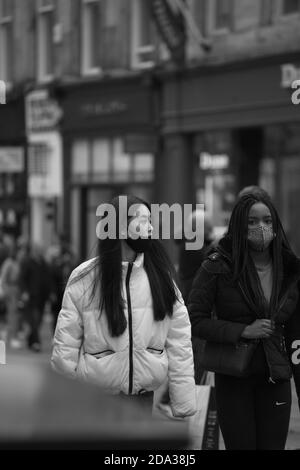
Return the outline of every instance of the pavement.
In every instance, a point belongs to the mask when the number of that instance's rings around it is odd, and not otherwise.
[[[51,345],[52,340],[50,318],[46,316],[44,322],[41,334],[42,344],[42,351],[38,353],[26,349],[14,350],[7,349],[6,354],[6,366],[0,364],[0,373],[1,371],[1,367],[9,367],[9,365],[22,365],[25,367],[33,364],[37,364],[45,366],[45,368],[50,367]],[[292,395],[293,399],[292,404],[292,409],[289,432],[286,446],[286,450],[293,450],[297,449],[300,450],[300,414],[294,385],[292,382]],[[224,445],[221,438],[220,449],[224,450]]]

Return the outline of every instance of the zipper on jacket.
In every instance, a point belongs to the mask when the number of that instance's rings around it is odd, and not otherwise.
[[[132,310],[131,305],[130,288],[129,286],[130,282],[130,278],[133,266],[133,263],[129,263],[129,264],[126,277],[126,293],[127,297],[128,315],[128,320],[129,342],[129,386],[128,393],[132,395],[133,383],[133,342],[132,319]]]

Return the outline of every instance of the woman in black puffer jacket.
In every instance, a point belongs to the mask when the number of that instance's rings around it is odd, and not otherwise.
[[[238,201],[233,211],[226,236],[221,240],[217,249],[201,266],[194,281],[189,300],[189,308],[193,336],[219,343],[235,344],[242,340],[256,340],[257,345],[244,378],[216,372],[215,377],[218,416],[225,443],[226,449],[284,449],[288,432],[291,406],[291,393],[290,378],[294,375],[298,396],[300,392],[300,365],[296,348],[300,339],[300,320],[299,297],[300,261],[291,250],[277,213],[270,200],[259,195],[246,195]]]

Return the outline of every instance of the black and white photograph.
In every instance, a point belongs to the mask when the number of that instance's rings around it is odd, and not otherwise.
[[[99,450],[99,465],[119,465],[132,468],[144,465],[175,465],[192,467],[201,464],[202,451],[300,451],[300,0],[0,0],[0,450]]]

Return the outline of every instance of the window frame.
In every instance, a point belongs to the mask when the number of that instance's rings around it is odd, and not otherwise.
[[[285,4],[285,0],[281,0],[280,10],[280,14],[281,18],[285,19],[285,18],[289,19],[293,17],[298,17],[300,14],[300,1],[298,0],[298,10],[285,13],[284,10]]]
[[[47,5],[43,5],[41,0],[37,0],[37,9],[36,7],[37,19],[37,77],[38,81],[43,83],[51,81],[54,79],[55,71],[55,50],[53,37],[55,21],[53,20],[51,37],[52,61],[52,69],[51,73],[45,72],[46,65],[48,58],[45,59],[45,44],[42,44],[41,38],[42,34],[42,21],[44,21],[46,15],[50,14],[54,14],[56,6],[55,4],[55,0],[50,0],[51,4]]]
[[[262,27],[267,27],[273,25],[274,23],[275,18],[276,14],[276,6],[274,2],[274,0],[262,0],[260,6],[260,16],[259,25]]]
[[[151,17],[149,14],[150,41],[152,38],[152,43],[146,44],[141,44],[140,27],[141,23],[140,19],[143,6],[142,7],[142,2],[149,7],[149,13],[151,8],[149,0],[132,0],[132,5],[131,16],[132,20],[131,27],[131,40],[130,61],[130,65],[132,69],[147,69],[151,68],[155,66],[155,60],[144,60],[140,57],[144,54],[151,54],[154,58],[155,52],[155,39],[153,36],[151,39],[151,32],[152,26]]]
[[[234,21],[234,17],[235,1],[233,0],[229,0],[230,2],[230,24],[227,26],[218,27],[217,24],[217,0],[211,0],[209,1],[207,6],[208,12],[208,19],[209,29],[212,35],[218,35],[227,34],[233,32],[234,28],[233,25]]]
[[[87,34],[91,35],[92,33],[88,29],[86,25],[88,17],[87,16],[88,12],[87,11],[87,5],[94,4],[98,3],[99,7],[101,6],[101,0],[81,0],[81,20],[80,24],[81,26],[80,49],[80,67],[82,76],[92,76],[99,75],[102,71],[100,64],[91,66],[88,62],[88,56],[87,49],[89,48],[89,44],[90,38],[88,39]],[[100,20],[101,16],[99,14],[99,28],[101,22]]]
[[[14,62],[13,57],[11,63],[11,68],[7,67],[8,57],[6,56],[7,50],[7,42],[2,40],[2,35],[6,33],[7,28],[11,27],[11,42],[10,47],[13,56],[14,54],[14,36],[13,38],[14,30],[14,0],[10,0],[11,11],[9,15],[3,16],[2,14],[4,2],[3,0],[0,0],[0,66],[1,78],[5,83],[6,87],[9,89],[12,84],[14,76],[14,68],[13,66]],[[4,43],[5,47],[2,46]]]

